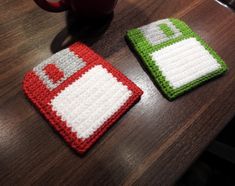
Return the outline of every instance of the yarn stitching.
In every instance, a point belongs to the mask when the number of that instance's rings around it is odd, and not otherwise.
[[[176,31],[177,37],[169,37],[165,33],[165,40],[158,44],[153,45],[145,36],[141,30],[137,28],[127,31],[127,38],[140,57],[156,83],[157,83],[162,91],[166,96],[169,100],[172,100],[183,94],[188,91],[202,84],[210,79],[220,75],[227,71],[228,68],[224,62],[213,49],[208,46],[204,40],[190,29],[184,22],[177,19],[164,19],[164,23],[167,20],[173,24],[179,30],[181,34]],[[191,38],[195,38],[201,45],[214,59],[218,64],[219,68],[205,74],[198,78],[194,79],[190,82],[177,88],[173,87],[164,75],[162,71],[156,63],[156,61],[152,58],[152,54],[157,51],[161,51],[162,49],[175,44],[184,40],[187,40]],[[156,25],[162,24],[162,20],[153,23]],[[154,35],[158,35],[158,33],[150,33],[152,38]],[[167,29],[162,32],[164,33],[170,31]],[[174,57],[174,54],[166,56],[169,57]],[[165,28],[161,26],[161,30]]]
[[[56,130],[65,140],[73,148],[81,154],[87,151],[108,129],[111,126],[136,102],[138,101],[143,93],[141,89],[124,75],[107,62],[101,57],[86,46],[80,43],[76,43],[69,47],[69,59],[71,59],[71,53],[73,54],[73,58],[76,57],[83,61],[84,67],[80,68],[65,80],[52,89],[48,87],[38,74],[37,67],[36,67],[25,75],[23,82],[23,90],[28,97]],[[88,92],[81,96],[79,100],[84,99],[89,100],[80,108],[76,107],[77,102],[70,107],[67,113],[73,112],[77,109],[83,110],[83,118],[86,122],[85,128],[79,131],[84,132],[84,136],[79,135],[77,128],[80,123],[75,121],[76,127],[72,126],[68,119],[61,114],[55,106],[56,99],[58,100],[57,104],[59,104],[60,110],[64,101],[64,105],[69,106],[69,101],[70,102],[76,99],[76,88],[78,90],[86,91],[88,86],[90,86]],[[103,100],[95,102],[101,107],[96,106],[96,108],[103,108],[101,109],[93,110],[93,120],[87,115],[86,110],[89,106],[90,103],[103,93],[104,95],[106,91],[108,92],[105,98],[106,104]],[[97,125],[89,125],[89,121],[95,121],[94,117],[99,119],[99,124]],[[80,86],[75,86],[69,94],[65,94],[77,81]],[[87,99],[85,95],[93,96],[92,92],[97,95],[90,99]],[[102,82],[103,89],[99,91],[99,81]],[[63,55],[63,63],[66,63],[66,57]],[[99,113],[103,114],[104,118],[100,117]],[[54,55],[60,56],[60,52]],[[64,95],[63,99],[61,99],[60,95]],[[100,104],[107,105],[102,107]],[[91,131],[88,127],[91,126]],[[93,74],[95,78],[92,79]],[[86,79],[83,77],[89,77]],[[117,91],[117,93],[111,94]],[[68,95],[73,95],[69,97]],[[73,114],[69,116],[74,116]]]

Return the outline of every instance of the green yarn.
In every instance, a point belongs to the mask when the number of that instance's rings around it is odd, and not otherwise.
[[[162,31],[169,37],[173,36],[174,34],[174,32],[166,25],[168,24],[163,24],[165,23],[159,25],[159,26]]]
[[[228,68],[224,62],[214,50],[208,46],[204,40],[198,35],[191,30],[188,25],[187,25],[182,21],[172,18],[168,20],[170,20],[174,25],[177,29],[179,29],[182,35],[175,38],[169,39],[175,34],[166,24],[160,24],[160,28],[165,34],[165,35],[170,38],[166,41],[156,45],[151,44],[145,37],[142,32],[138,28],[127,31],[127,38],[138,54],[144,64],[155,81],[159,86],[162,91],[166,96],[169,100],[173,100],[179,96],[200,85],[209,80],[226,72]],[[150,54],[163,48],[185,39],[192,38],[192,37],[196,38],[196,39],[216,60],[221,66],[220,68],[199,78],[188,83],[178,88],[174,89],[166,79],[159,68],[155,63]]]

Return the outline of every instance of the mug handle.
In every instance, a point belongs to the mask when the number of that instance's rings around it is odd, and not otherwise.
[[[34,1],[38,6],[47,11],[54,12],[60,12],[68,10],[69,8],[68,4],[65,3],[65,0],[60,0],[57,2],[49,2],[46,0],[34,0]]]

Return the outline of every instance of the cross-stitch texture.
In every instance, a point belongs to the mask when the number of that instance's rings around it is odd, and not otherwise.
[[[227,69],[227,67],[221,58],[217,55],[215,51],[209,47],[206,43],[183,22],[177,19],[164,19],[139,28],[133,29],[127,32],[127,38],[135,49],[153,78],[168,99],[172,100],[208,80],[224,73]]]
[[[40,64],[31,71],[26,74],[23,83],[23,88],[26,94],[29,98],[36,106],[45,117],[49,120],[51,124],[63,137],[72,147],[80,153],[83,153],[90,148],[93,143],[123,114],[139,99],[142,94],[142,90],[126,77],[98,55],[81,43],[77,43],[66,49],[62,50]]]

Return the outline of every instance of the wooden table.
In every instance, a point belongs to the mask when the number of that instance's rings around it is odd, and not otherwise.
[[[189,1],[179,0],[120,0],[118,4],[112,21],[103,28],[98,27],[95,31],[88,32],[82,28],[66,30],[66,20],[69,16],[63,13],[55,14],[46,12],[37,7],[31,0],[7,0],[0,2],[0,42],[0,59],[1,63],[0,86],[0,185],[28,185],[32,184],[41,185],[132,185],[168,185],[174,183],[224,127],[235,114],[235,14],[212,0],[193,0]],[[68,147],[30,103],[23,94],[21,87],[23,75],[43,60],[62,48],[61,43],[69,44],[78,40],[82,40],[98,53],[103,56],[144,90],[144,94],[139,102],[112,127],[85,156],[81,157]],[[229,66],[230,70],[225,76],[214,80],[171,102],[164,98],[152,82],[128,47],[124,39],[125,32],[131,28],[140,26],[165,17],[176,17],[185,21],[213,47]]]

